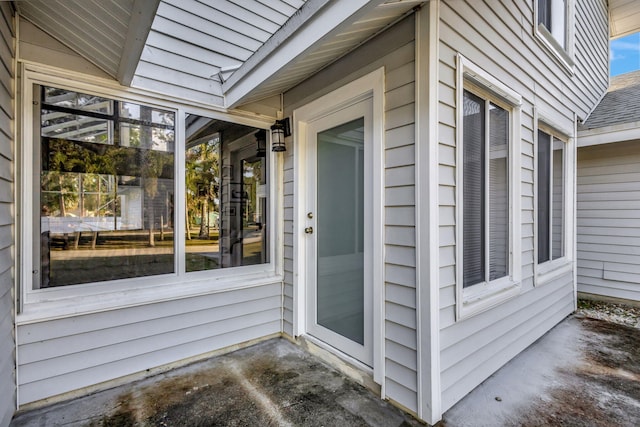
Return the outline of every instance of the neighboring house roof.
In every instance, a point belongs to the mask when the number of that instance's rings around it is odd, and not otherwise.
[[[640,121],[640,70],[612,77],[610,81],[610,86],[606,94],[601,101],[580,128],[582,130],[592,129]]]
[[[640,70],[616,76],[611,78],[609,89],[601,101],[584,123],[580,124],[578,128],[579,132],[578,146],[586,146],[623,141],[627,140],[640,139]]]

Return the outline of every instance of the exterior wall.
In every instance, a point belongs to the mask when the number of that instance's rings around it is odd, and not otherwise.
[[[0,3],[0,190],[0,426],[7,426],[16,408],[14,321],[14,303],[13,254],[14,249],[13,236],[14,221],[13,208],[13,159],[14,115],[14,72],[15,39],[13,9],[9,2]]]
[[[607,9],[604,1],[576,2],[575,75],[570,75],[535,37],[533,27],[533,2],[521,0],[515,1],[476,2],[470,1],[442,1],[440,7],[439,80],[439,187],[440,341],[442,410],[445,411],[490,375],[574,310],[574,289],[573,272],[569,269],[543,285],[536,276],[535,239],[535,158],[536,108],[564,129],[574,130],[574,113],[584,118],[607,88]],[[456,319],[456,192],[456,90],[456,53],[461,54],[522,96],[520,139],[512,148],[520,151],[521,224],[514,225],[521,228],[521,264],[513,267],[521,270],[521,289],[518,295],[484,312],[463,320]],[[575,158],[575,144],[570,141],[567,151],[570,160]]]
[[[281,283],[274,284],[127,308],[21,325],[17,327],[19,405],[25,404],[97,384],[201,355],[281,332]]]
[[[596,295],[640,301],[640,140],[580,148],[578,154],[577,200],[578,281],[578,291]]]
[[[385,194],[385,239],[384,243],[385,261],[385,370],[386,376],[385,383],[386,397],[393,399],[413,411],[417,411],[416,312],[415,274],[414,139],[414,68],[415,47],[414,40],[414,17],[410,16],[396,25],[285,94],[285,115],[290,115],[294,109],[380,67],[385,67]],[[293,229],[301,226],[293,222],[293,180],[296,149],[289,138],[284,168],[285,295],[284,304],[284,332],[293,336]]]
[[[147,375],[190,360],[205,357],[213,352],[226,351],[251,342],[280,334],[282,322],[282,288],[281,277],[265,268],[265,272],[246,274],[242,276],[189,279],[178,278],[174,284],[158,283],[163,288],[139,288],[114,291],[97,289],[92,295],[78,291],[77,297],[67,297],[68,309],[55,297],[43,303],[24,301],[25,310],[17,316],[16,341],[17,348],[18,406],[42,404],[46,399],[57,400],[65,393],[67,397],[110,386],[120,381]],[[27,32],[20,32],[20,47],[25,48],[19,59],[83,73],[79,78],[85,83],[105,74],[85,60],[69,51],[47,35],[26,23]],[[11,257],[12,220],[5,219],[13,206],[2,202],[13,200],[10,183],[10,173],[11,144],[0,131],[0,197],[0,306],[2,315],[12,312],[12,294],[6,292],[12,282]],[[11,391],[4,380],[5,375],[11,375],[14,392],[12,356],[6,359],[3,354],[0,360],[0,394],[4,410],[4,396],[11,396]],[[0,348],[14,350],[13,336],[5,333],[7,321],[13,332],[13,318],[0,317]],[[0,123],[5,131],[3,120],[4,93],[0,91]],[[48,316],[51,305],[56,305],[55,314]],[[16,406],[14,401],[9,403],[12,413]],[[185,289],[185,295],[179,295],[179,289]],[[5,339],[11,339],[10,345],[5,345]],[[278,251],[269,255],[274,259]],[[3,310],[8,303],[11,310]],[[64,292],[61,287],[54,290]]]

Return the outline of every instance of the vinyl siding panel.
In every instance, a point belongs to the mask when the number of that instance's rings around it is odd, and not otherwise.
[[[596,295],[640,301],[640,228],[640,158],[640,140],[581,148],[578,151],[577,214],[578,291]]]
[[[0,419],[0,427],[8,426],[16,407],[15,352],[14,329],[14,310],[13,247],[13,234],[14,216],[12,211],[13,205],[13,158],[14,118],[14,87],[15,71],[14,67],[15,43],[14,12],[10,3],[0,3],[0,65],[0,164],[2,168],[0,175],[0,361]]]
[[[387,397],[414,411],[417,410],[417,392],[415,260],[415,171],[414,164],[415,116],[414,93],[415,68],[414,21],[410,16],[285,94],[285,115],[290,114],[296,108],[382,66],[385,66],[385,132],[384,175],[385,227],[384,231],[385,271],[385,369],[386,377],[385,381]],[[293,208],[293,170],[295,149],[289,140],[284,167],[285,183],[285,210]],[[301,226],[285,220],[285,253],[292,253],[293,236],[287,240],[288,233]],[[285,292],[293,294],[293,271],[289,270],[285,274]],[[285,332],[289,334],[293,326],[287,321],[294,315],[285,307]]]
[[[534,136],[537,129],[535,110],[541,111],[558,126],[573,130],[573,116],[584,117],[594,106],[606,89],[608,79],[606,67],[608,46],[606,2],[599,0],[575,3],[575,74],[568,73],[534,34],[533,2],[500,0],[493,2],[459,1],[442,1],[440,11],[438,135],[439,139],[439,210],[440,326],[442,408],[444,412],[503,365],[574,310],[572,271],[536,285],[535,238],[535,156]],[[518,152],[520,166],[516,173],[520,196],[520,223],[512,225],[519,228],[521,263],[512,267],[521,272],[519,295],[466,319],[456,319],[456,200],[457,152],[456,129],[456,56],[458,52],[521,96],[519,140],[509,146]],[[572,157],[576,146],[569,143],[567,152]]]
[[[20,357],[18,362],[20,405],[145,371],[281,332],[281,285],[276,283],[267,285],[109,311],[21,325],[17,329],[17,338]]]
[[[170,95],[205,104],[224,106],[222,94],[222,82],[219,74],[222,68],[241,65],[304,4],[304,0],[262,2],[255,0],[239,1],[231,0],[209,1],[187,0],[164,0],[160,3],[132,82],[132,86]]]

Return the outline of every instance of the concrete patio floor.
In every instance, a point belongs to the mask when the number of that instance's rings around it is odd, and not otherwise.
[[[577,315],[573,315],[566,319],[475,389],[446,413],[441,424],[447,427],[543,426],[634,427],[640,426],[640,329]]]
[[[273,339],[248,348],[200,362],[160,375],[81,398],[17,415],[11,426],[226,426],[419,426],[417,421],[328,366],[324,362],[284,339]],[[640,329],[579,316],[570,316],[478,387],[445,414],[440,425],[448,427],[484,426],[640,426]]]
[[[131,426],[363,426],[398,427],[421,426],[417,421],[340,373],[303,349],[284,339],[272,339],[247,348],[199,362],[139,381],[84,397],[19,414],[15,417],[10,426],[66,426],[118,427]]]

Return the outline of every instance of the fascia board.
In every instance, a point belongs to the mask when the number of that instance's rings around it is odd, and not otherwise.
[[[234,108],[241,104],[244,97],[261,84],[300,56],[317,43],[328,37],[341,27],[349,24],[384,2],[386,0],[342,0],[338,1],[320,0],[310,0],[295,14],[222,85],[227,108]]]
[[[629,123],[605,127],[590,130],[586,130],[578,132],[577,147],[586,147],[596,145],[620,142],[634,140],[640,140],[640,122],[632,122],[634,123]]]

